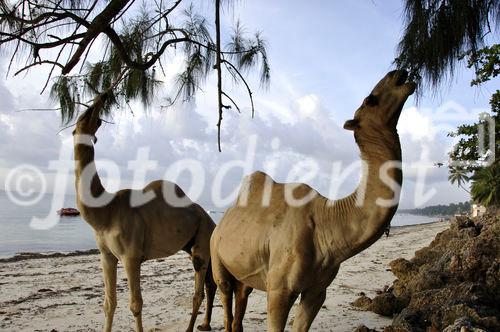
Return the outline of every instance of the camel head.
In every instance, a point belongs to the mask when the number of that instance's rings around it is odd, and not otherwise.
[[[76,123],[76,127],[74,131],[73,130],[73,135],[87,135],[93,137],[94,144],[97,142],[96,133],[103,121],[98,116],[97,112],[93,112],[93,107],[90,107],[79,117]]]
[[[348,130],[352,130],[357,134],[374,130],[379,131],[385,129],[396,131],[396,126],[404,104],[408,97],[415,91],[416,85],[412,82],[407,82],[408,74],[406,70],[395,70],[390,72],[383,78],[379,81],[372,91],[364,100],[362,104],[355,113],[354,118],[348,121],[344,124],[344,128]]]

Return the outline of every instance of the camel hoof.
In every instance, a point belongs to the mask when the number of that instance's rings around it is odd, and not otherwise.
[[[200,331],[211,331],[211,326],[208,324],[205,324],[197,326],[197,329]]]

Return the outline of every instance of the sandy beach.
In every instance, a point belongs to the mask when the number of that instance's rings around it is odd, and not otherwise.
[[[103,322],[102,302],[103,288],[98,255],[90,254],[77,256],[31,259],[0,263],[0,330],[5,331],[101,331]],[[385,285],[390,285],[394,278],[388,267],[389,262],[399,257],[410,259],[415,251],[429,244],[438,233],[448,227],[447,222],[392,228],[390,237],[383,237],[369,249],[343,263],[337,277],[328,289],[327,298],[310,331],[351,331],[360,324],[377,329],[390,324],[391,319],[357,309],[350,304],[362,292],[371,297]],[[146,331],[184,331],[189,319],[193,289],[193,272],[187,254],[180,253],[165,259],[143,263],[141,283],[144,299],[143,318]],[[133,318],[128,308],[127,286],[123,269],[119,265],[118,276],[118,306],[115,314],[114,331],[133,331]],[[255,291],[251,294],[244,325],[247,331],[266,331],[266,298],[263,292]],[[223,331],[223,317],[221,305],[217,296],[211,328],[215,331]],[[290,322],[294,319],[292,310]],[[198,322],[203,320],[200,314]]]

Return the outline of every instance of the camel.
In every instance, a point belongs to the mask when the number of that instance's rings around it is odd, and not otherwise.
[[[142,322],[142,298],[140,286],[140,273],[141,263],[147,260],[166,257],[183,250],[190,254],[195,273],[195,290],[191,318],[187,331],[193,331],[199,308],[203,300],[203,291],[205,283],[207,299],[204,323],[197,328],[204,331],[211,330],[210,323],[216,287],[211,274],[209,243],[215,224],[204,209],[190,201],[179,186],[167,181],[153,181],[141,190],[124,189],[112,194],[104,188],[97,173],[94,161],[94,144],[97,140],[95,135],[102,122],[95,110],[103,105],[104,96],[100,96],[79,118],[74,133],[74,147],[77,205],[83,218],[93,229],[97,245],[100,251],[100,257],[104,279],[105,293],[104,304],[105,322],[104,331],[111,331],[117,301],[116,296],[117,262],[122,262],[127,276],[129,291],[129,307],[135,318],[136,331],[143,331]],[[170,205],[163,197],[166,189],[182,198],[186,204],[182,207]],[[154,198],[142,205],[132,206],[133,198],[151,194]],[[94,204],[93,198],[101,197],[104,201],[109,200],[105,205]]]
[[[212,269],[224,308],[224,330],[238,332],[243,330],[242,322],[249,294],[255,289],[267,291],[267,320],[268,332],[284,331],[290,309],[300,294],[300,300],[293,324],[293,331],[308,331],[314,319],[325,300],[326,289],[334,279],[342,262],[367,248],[382,236],[396,211],[402,182],[402,172],[400,167],[384,167],[387,161],[401,162],[401,149],[396,126],[405,101],[415,91],[415,84],[407,81],[407,71],[392,71],[381,80],[355,113],[354,118],[345,123],[344,128],[353,131],[364,165],[361,183],[351,195],[338,200],[331,200],[322,196],[306,184],[292,184],[294,199],[311,197],[302,205],[292,204],[284,199],[287,193],[287,184],[276,183],[264,172],[256,172],[245,178],[236,202],[225,214],[213,233],[211,240]],[[234,317],[232,311],[233,292],[235,297]],[[378,174],[385,171],[389,181]],[[394,204],[385,204],[392,200]]]

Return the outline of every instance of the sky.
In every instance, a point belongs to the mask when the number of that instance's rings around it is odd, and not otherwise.
[[[210,209],[214,204],[214,185],[221,170],[228,171],[221,182],[223,202],[230,203],[244,176],[255,170],[265,170],[279,181],[302,180],[332,199],[351,193],[359,179],[359,169],[354,166],[359,159],[359,152],[351,132],[342,129],[343,123],[350,118],[376,83],[391,69],[402,27],[403,1],[271,1],[236,1],[234,9],[225,9],[223,22],[226,31],[239,18],[248,32],[261,31],[267,41],[271,66],[271,82],[268,89],[259,88],[258,78],[250,77],[249,81],[254,91],[256,114],[252,120],[247,96],[242,86],[232,88],[230,79],[224,84],[242,107],[241,114],[227,109],[223,120],[222,153],[218,153],[216,130],[217,117],[215,79],[209,78],[194,101],[161,110],[171,85],[170,81],[184,64],[179,56],[172,55],[166,67],[164,94],[158,95],[154,105],[146,112],[140,104],[132,104],[130,109],[121,109],[99,130],[96,151],[97,164],[106,186],[110,191],[128,187],[139,188],[151,180],[162,178],[174,180],[184,188],[191,188],[193,183],[203,184],[201,192],[195,192],[195,199]],[[498,85],[498,79],[478,88],[470,88],[473,72],[461,66],[455,78],[432,91],[426,90],[418,104],[412,96],[406,103],[398,125],[402,145],[404,180],[400,207],[410,208],[468,200],[468,193],[447,182],[447,169],[433,166],[434,162],[445,162],[453,142],[446,134],[459,124],[474,121],[479,113],[489,109],[488,98]],[[52,107],[47,94],[39,95],[47,73],[45,69],[34,69],[24,77],[5,76],[9,58],[2,54],[0,61],[0,189],[17,190],[26,196],[42,190],[55,192],[62,179],[56,173],[66,166],[69,170],[63,185],[65,193],[75,193],[71,171],[71,129],[60,132],[61,122],[58,112],[39,112],[21,111],[29,108]],[[192,177],[175,167],[183,160],[196,161],[203,166],[203,176]],[[157,163],[144,172],[143,179],[134,178],[133,169],[144,167],[145,163],[131,163],[139,155],[143,161],[146,154]],[[318,170],[316,177],[293,177],[294,170],[313,166]],[[30,172],[43,175],[44,180],[24,175]],[[209,5],[201,5],[197,10],[206,11]]]

